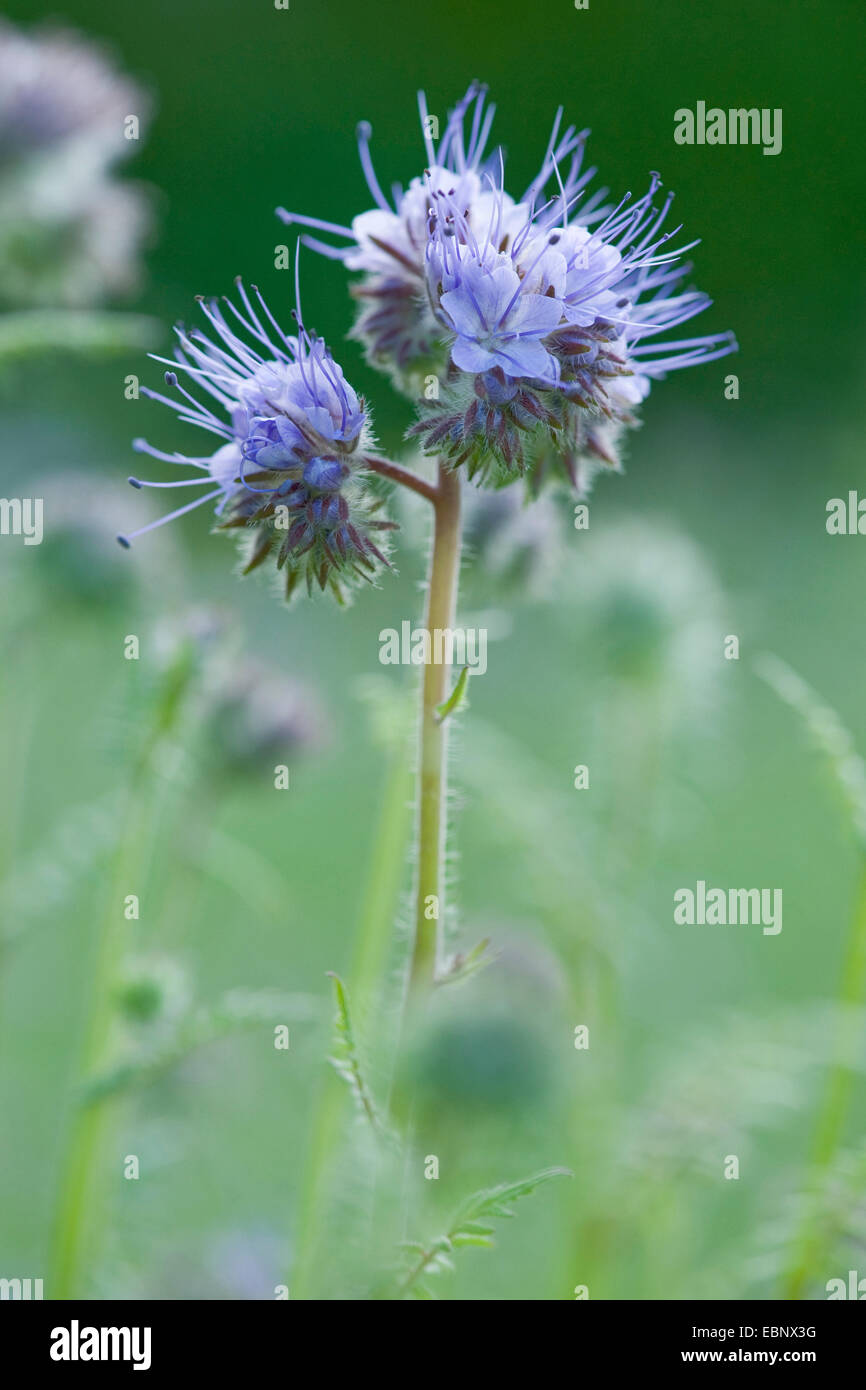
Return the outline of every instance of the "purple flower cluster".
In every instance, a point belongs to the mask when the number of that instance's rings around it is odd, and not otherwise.
[[[244,573],[249,572],[271,557],[285,574],[285,592],[290,597],[301,578],[344,601],[346,581],[371,579],[388,558],[371,534],[394,528],[392,523],[377,516],[382,504],[366,483],[363,451],[370,439],[366,410],[321,339],[310,337],[299,323],[296,336],[285,335],[255,288],[253,300],[238,280],[239,309],[231,300],[199,302],[212,331],[177,329],[179,342],[174,363],[158,357],[170,367],[165,379],[180,401],[142,387],[143,394],[172,407],[181,418],[224,441],[211,455],[168,454],[139,439],[134,448],[164,461],[193,467],[197,475],[175,482],[150,482],[129,478],[134,487],[177,488],[206,487],[202,496],[119,540],[126,547],[134,537],[209,502],[215,502],[220,529],[237,529],[245,540]],[[194,396],[180,380],[183,372],[220,408],[220,413]]]
[[[706,295],[681,288],[690,268],[682,259],[689,246],[669,246],[679,229],[663,230],[673,197],[655,205],[661,179],[653,174],[647,193],[633,203],[629,194],[615,207],[603,206],[606,191],[586,196],[595,171],[582,169],[586,132],[562,128],[562,111],[557,116],[539,172],[518,202],[505,189],[502,151],[486,154],[494,112],[483,88],[474,83],[450,116],[438,147],[433,142],[423,93],[419,101],[429,167],[404,191],[396,187],[392,206],[382,194],[369,157],[369,126],[359,128],[361,159],[376,206],[343,228],[279,210],[284,220],[346,237],[349,244],[339,248],[307,236],[307,242],[365,276],[355,291],[364,306],[356,328],[372,360],[390,365],[400,381],[419,395],[419,382],[434,373],[441,387],[413,430],[428,447],[498,483],[527,472],[535,481],[555,459],[575,483],[587,478],[591,459],[617,465],[621,428],[637,423],[634,413],[655,380],[680,367],[714,360],[737,348],[730,333],[659,341],[659,335],[688,322],[711,304]]]
[[[414,391],[420,376],[443,368],[441,329],[430,309],[425,290],[425,267],[430,230],[430,197],[446,192],[474,225],[484,225],[494,196],[495,172],[502,162],[499,153],[487,151],[496,106],[487,103],[485,87],[473,83],[449,117],[438,145],[429,133],[432,128],[424,94],[419,92],[419,109],[428,164],[422,176],[414,177],[405,191],[395,184],[390,204],[380,188],[369,153],[370,127],[365,121],[358,126],[358,144],[362,166],[376,207],[355,217],[349,227],[278,209],[282,221],[346,239],[348,245],[336,246],[306,234],[305,242],[330,258],[341,259],[349,270],[362,272],[365,278],[352,289],[362,307],[354,335],[364,343],[371,361],[392,370],[398,382]],[[581,170],[586,134],[571,127],[561,134],[558,122],[538,173],[525,192],[523,203],[535,200],[553,176],[567,163],[563,185],[568,198],[578,197],[595,172]],[[594,197],[583,207],[587,222],[599,215]],[[511,209],[515,206],[506,194],[501,200]]]
[[[582,167],[587,133],[556,119],[538,172],[518,200],[506,190],[503,151],[489,148],[494,111],[482,86],[473,83],[436,138],[423,93],[418,97],[428,166],[407,186],[383,195],[369,154],[370,126],[357,129],[361,161],[375,206],[344,226],[278,210],[284,221],[305,226],[304,241],[362,276],[352,289],[362,308],[354,329],[372,363],[385,368],[421,404],[410,433],[430,453],[496,487],[523,476],[534,494],[552,471],[582,489],[599,466],[619,467],[619,440],[655,381],[682,367],[714,361],[737,348],[731,334],[667,337],[710,306],[706,295],[683,286],[691,267],[682,260],[690,245],[672,245],[680,228],[665,229],[673,195],[657,201],[661,180],[654,173],[644,196],[606,205],[606,190],[588,192],[596,170]],[[214,453],[197,457],[164,453],[139,440],[135,447],[169,463],[187,465],[197,473],[176,483],[131,481],[135,486],[205,488],[203,494],[142,531],[209,502],[215,503],[219,528],[237,530],[244,542],[244,572],[272,558],[284,572],[287,596],[303,581],[343,599],[347,583],[372,578],[388,561],[382,537],[395,524],[379,516],[383,503],[370,474],[407,481],[406,470],[372,456],[367,411],[322,341],[305,332],[297,310],[295,334],[284,334],[256,289],[251,298],[238,280],[239,304],[201,301],[210,332],[178,330],[180,342],[165,378],[179,400],[145,391],[220,441]],[[310,231],[343,238],[343,246],[325,242]],[[210,400],[203,402],[181,380],[195,384]],[[422,479],[408,485],[436,496]]]

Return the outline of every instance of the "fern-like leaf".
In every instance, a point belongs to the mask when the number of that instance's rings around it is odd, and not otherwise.
[[[333,972],[326,972],[333,982],[337,1009],[334,1021],[335,1035],[332,1054],[328,1060],[349,1088],[359,1110],[366,1118],[376,1133],[382,1133],[384,1128],[375,1102],[364,1077],[352,1026],[346,989],[341,979]]]
[[[784,702],[801,717],[818,752],[822,754],[835,782],[841,791],[860,849],[866,851],[866,763],[858,753],[851,735],[834,710],[823,702],[817,692],[783,661],[771,654],[764,654],[755,663],[756,672]]]
[[[454,1262],[451,1256],[455,1251],[465,1247],[492,1248],[495,1227],[489,1224],[490,1220],[511,1218],[514,1214],[515,1203],[521,1198],[529,1195],[556,1178],[572,1176],[571,1170],[561,1167],[550,1167],[518,1180],[475,1192],[460,1205],[449,1222],[447,1233],[436,1237],[425,1244],[414,1243],[406,1247],[411,1253],[411,1258],[396,1292],[396,1298],[428,1299],[434,1296],[421,1280],[435,1274],[454,1271]]]

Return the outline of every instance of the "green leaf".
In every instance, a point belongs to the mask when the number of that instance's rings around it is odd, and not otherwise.
[[[461,671],[454,688],[447,700],[436,707],[436,714],[440,723],[444,722],[451,714],[456,712],[461,705],[467,705],[466,694],[469,677],[469,667],[467,664]]]
[[[413,1243],[413,1251],[421,1251],[405,1271],[395,1293],[395,1298],[430,1297],[428,1290],[421,1293],[420,1277],[453,1270],[455,1266],[448,1253],[464,1247],[491,1248],[493,1227],[478,1221],[478,1217],[508,1218],[514,1215],[514,1205],[520,1198],[529,1195],[556,1178],[573,1176],[570,1170],[562,1167],[551,1167],[518,1180],[474,1193],[463,1202],[453,1216],[446,1234],[437,1237],[424,1246]]]
[[[824,703],[819,695],[785,662],[768,652],[755,661],[755,671],[802,719],[818,752],[822,754],[844,800],[854,832],[862,849],[866,849],[866,764],[856,750],[853,738],[833,709]]]
[[[489,951],[490,939],[486,937],[467,953],[456,953],[445,962],[435,981],[436,985],[445,985],[464,981],[490,963],[495,955]]]
[[[508,1219],[514,1215],[514,1205],[521,1197],[529,1195],[556,1178],[572,1176],[571,1170],[560,1167],[552,1167],[538,1172],[520,1180],[477,1192],[468,1198],[458,1210],[452,1222],[451,1233],[462,1233],[468,1229],[472,1231],[476,1217],[491,1216]]]
[[[326,972],[334,985],[337,1010],[334,1022],[335,1034],[333,1053],[328,1060],[349,1088],[361,1113],[365,1115],[374,1131],[381,1134],[384,1129],[371,1093],[364,1079],[352,1026],[346,989],[341,979],[333,972]]]

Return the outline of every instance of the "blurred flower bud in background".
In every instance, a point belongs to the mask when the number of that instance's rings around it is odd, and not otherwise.
[[[636,687],[657,686],[666,692],[671,705],[681,714],[702,712],[718,687],[716,673],[722,656],[723,594],[698,545],[668,521],[625,519],[580,537],[568,590],[592,629],[593,643],[598,643],[607,675]]]
[[[53,475],[43,484],[45,531],[41,546],[31,548],[30,556],[37,579],[41,582],[52,605],[69,602],[85,609],[101,610],[122,602],[127,603],[135,589],[176,588],[181,563],[173,535],[163,531],[155,542],[159,548],[157,565],[146,564],[142,556],[124,556],[113,539],[120,526],[130,521],[130,502],[126,494],[117,495],[96,472],[69,471]],[[144,524],[153,514],[146,496],[133,494],[132,511]]]
[[[555,502],[548,492],[533,501],[525,499],[516,489],[490,490],[467,486],[464,495],[464,535],[467,551],[466,573],[468,583],[483,582],[484,576],[494,579],[498,593],[504,584],[526,597],[542,597],[550,594],[562,558],[564,523]]]
[[[699,769],[709,757],[723,728],[724,642],[727,626],[725,595],[700,548],[673,523],[659,518],[612,520],[603,529],[581,533],[566,586],[574,601],[557,608],[578,646],[594,691],[588,713],[608,765],[606,815],[616,818],[619,829],[616,841],[633,870],[660,836],[673,832],[685,813],[693,824],[707,809]]]
[[[420,1044],[414,1063],[423,1107],[432,1122],[444,1124],[465,1110],[516,1117],[545,1107],[556,1089],[559,1070],[552,1041],[557,1035],[557,1018],[565,1011],[566,993],[562,967],[557,957],[535,937],[512,923],[491,932],[490,963],[473,975],[471,988],[449,985],[439,992],[434,1021]]]
[[[246,658],[225,667],[211,694],[208,730],[228,768],[235,773],[246,769],[255,772],[277,760],[317,751],[328,742],[329,726],[318,698],[308,686],[251,658]]]
[[[138,281],[140,248],[151,223],[147,197],[139,185],[117,182],[114,166],[134,153],[147,125],[152,103],[146,93],[117,70],[101,47],[71,32],[52,28],[27,34],[0,20],[0,303],[8,308],[40,306],[83,308],[133,289]]]
[[[123,1019],[132,1025],[141,1026],[173,1023],[189,1006],[191,995],[186,973],[177,960],[163,955],[144,958],[132,958],[125,962],[123,977],[117,988],[117,1005]]]

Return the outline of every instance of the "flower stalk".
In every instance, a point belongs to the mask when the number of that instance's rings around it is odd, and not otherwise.
[[[445,900],[445,835],[446,831],[448,722],[441,719],[438,707],[447,699],[448,664],[431,662],[425,666],[422,681],[418,781],[417,870],[414,937],[408,987],[409,1008],[422,1001],[434,985],[440,957]],[[434,508],[434,531],[430,565],[425,624],[429,634],[453,627],[456,606],[460,558],[460,482],[456,473],[440,462]]]

